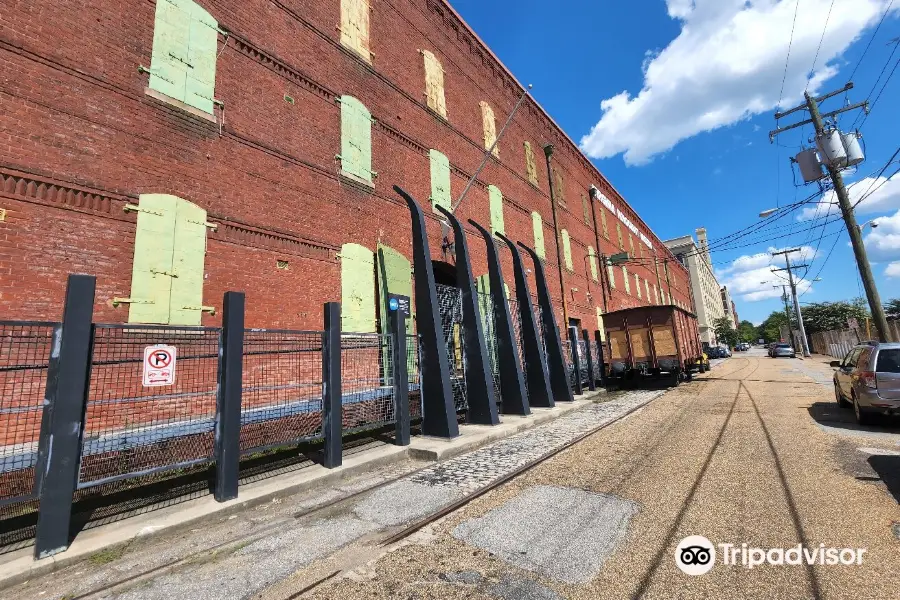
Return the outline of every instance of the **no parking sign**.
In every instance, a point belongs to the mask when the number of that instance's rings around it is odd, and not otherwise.
[[[173,346],[159,345],[145,347],[144,351],[143,370],[143,385],[147,387],[174,385],[175,380],[176,354],[176,348]]]

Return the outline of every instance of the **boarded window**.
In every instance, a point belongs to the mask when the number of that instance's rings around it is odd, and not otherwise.
[[[601,307],[596,307],[597,327],[600,334],[601,341],[605,341],[606,335],[603,317],[603,313]]]
[[[654,300],[656,305],[660,304],[660,300],[659,296],[658,289],[654,284],[652,287]]]
[[[589,226],[591,225],[590,209],[587,197],[586,195],[582,193],[581,198],[583,213],[583,218],[585,223]]]
[[[607,265],[607,274],[609,282],[611,288],[616,289],[615,278],[615,271],[611,265]]]
[[[524,143],[524,147],[526,163],[526,172],[528,180],[532,185],[537,186],[538,184],[537,173],[534,153],[530,143],[526,140]]]
[[[633,236],[629,233],[628,238],[630,251],[630,255],[631,259],[636,257],[634,241]]]
[[[482,116],[484,143],[484,147],[487,151],[493,147],[493,155],[499,158],[499,147],[494,145],[497,138],[495,120],[493,110],[487,102],[481,100],[480,104]]]
[[[375,285],[375,254],[366,247],[353,243],[342,245],[340,254],[341,266],[341,325],[344,332],[367,333],[376,331]]]
[[[493,233],[498,233],[505,234],[503,208],[503,197],[501,191],[496,186],[490,185],[488,187],[489,196],[491,229]]]
[[[371,185],[373,177],[377,174],[371,169],[372,156],[371,151],[371,129],[372,119],[368,110],[360,101],[353,97],[344,95],[340,98],[341,110],[341,154],[337,157],[341,160],[342,174],[367,183]]]
[[[429,153],[430,160],[431,182],[431,199],[433,210],[435,206],[439,205],[449,211],[452,205],[451,195],[450,172],[450,166],[448,158],[443,154],[437,150],[431,149]]]
[[[650,302],[651,300],[650,285],[647,279],[644,280],[644,284],[646,295],[647,301]]]
[[[444,72],[440,63],[436,58],[433,53],[427,50],[422,51],[424,59],[426,88],[425,93],[427,106],[444,118],[447,117],[444,88]]]
[[[532,214],[534,249],[540,258],[546,258],[546,255],[544,239],[543,224],[542,219],[539,213],[535,211]]]
[[[625,249],[624,241],[622,233],[621,225],[617,220],[616,225],[616,229],[619,247],[623,252]]]
[[[635,284],[637,296],[640,299],[644,298],[643,297],[641,286],[641,282],[640,278],[638,274],[634,275],[635,280]]]
[[[594,281],[598,281],[598,272],[595,252],[592,246],[587,246],[590,268],[591,276]]]
[[[601,206],[597,206],[600,212],[602,229],[603,235],[608,241],[609,238],[609,234],[605,209]]]
[[[626,267],[622,265],[622,270],[624,282],[625,292],[630,295],[631,293],[629,277],[629,274]]]
[[[562,229],[561,234],[563,248],[564,260],[565,266],[568,270],[573,271],[573,266],[569,233],[566,229]]]
[[[341,0],[341,22],[340,29],[342,45],[354,51],[367,62],[371,62],[371,55],[369,47],[369,25],[370,17],[369,0]]]
[[[149,88],[212,115],[215,83],[216,60],[218,51],[218,24],[205,9],[190,0],[157,0]]]
[[[566,200],[564,190],[564,181],[562,175],[558,169],[554,169],[555,179],[555,189],[554,191],[557,203],[561,206],[566,207]]]
[[[178,197],[162,194],[145,194],[140,196],[136,231],[129,314],[129,323],[150,323],[188,325],[197,325],[201,323],[206,241],[206,210]]]

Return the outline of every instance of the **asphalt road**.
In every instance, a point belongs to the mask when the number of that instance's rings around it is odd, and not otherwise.
[[[476,500],[386,552],[372,550],[364,564],[347,569],[302,596],[319,599],[352,598],[618,599],[627,598],[900,598],[897,574],[900,569],[900,438],[898,425],[860,429],[852,423],[852,412],[835,406],[830,385],[830,372],[824,359],[771,359],[758,350],[736,354],[709,373],[662,396],[628,418],[584,440],[536,468]],[[708,538],[719,555],[703,575],[685,575],[675,563],[678,542],[693,534]],[[802,564],[761,564],[748,568],[757,547],[775,563],[788,561]],[[303,588],[287,586],[260,596],[281,600]],[[829,565],[829,548],[853,550],[854,554],[837,554],[838,565]],[[803,553],[823,552],[823,563],[806,564]],[[728,543],[738,552],[729,565],[722,562]],[[748,565],[741,564],[742,543],[748,545]]]

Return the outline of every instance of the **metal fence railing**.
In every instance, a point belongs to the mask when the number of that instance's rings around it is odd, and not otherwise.
[[[570,339],[561,340],[564,361],[567,375],[570,386],[574,387],[576,383],[573,359],[572,356],[572,345]]]
[[[587,355],[587,343],[582,339],[578,339],[577,345],[579,360],[579,373],[580,379],[583,384],[587,384],[590,374],[588,370],[588,366],[586,357]]]
[[[500,381],[499,364],[496,329],[496,317],[493,305],[493,296],[487,293],[479,292],[477,294],[479,309],[481,313],[484,339],[491,370],[493,387],[496,400],[499,405],[502,401],[502,391]]]
[[[34,473],[44,470],[37,468],[42,422],[45,418],[45,402],[48,374],[55,340],[58,345],[59,324],[44,322],[18,322],[0,321],[0,506],[37,497],[39,484]]]
[[[345,432],[352,432],[390,424],[396,421],[393,374],[393,352],[391,336],[372,333],[344,333],[341,340],[342,406],[342,427]]]
[[[438,284],[436,288],[442,327],[445,340],[449,366],[452,394],[457,412],[465,412],[468,408],[468,403],[465,382],[465,360],[463,344],[463,328],[461,290],[456,287]]]
[[[419,368],[420,360],[419,339],[418,335],[408,335],[406,339],[407,359],[407,368],[410,398],[409,405],[411,419],[420,419],[422,416],[422,403],[420,383],[420,372]]]
[[[595,381],[600,381],[602,377],[601,361],[602,359],[602,350],[595,339],[590,341],[590,348],[592,359],[593,376]]]
[[[89,388],[85,416],[78,487],[87,487],[119,479],[190,466],[212,460],[213,452],[219,361],[220,328],[115,324],[95,324],[93,334]],[[143,380],[144,349],[154,346],[174,346],[178,350],[173,359],[174,382],[163,387],[147,386]]]
[[[322,356],[324,331],[304,331],[252,329],[245,331],[244,337],[240,446],[242,455],[322,437],[322,393],[323,379]]]

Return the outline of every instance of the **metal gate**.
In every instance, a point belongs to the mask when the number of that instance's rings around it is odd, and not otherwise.
[[[468,410],[467,394],[465,384],[465,357],[462,341],[463,337],[462,306],[461,290],[459,288],[440,284],[436,284],[436,289],[442,328],[446,344],[450,374],[451,385],[455,408],[458,413]]]

